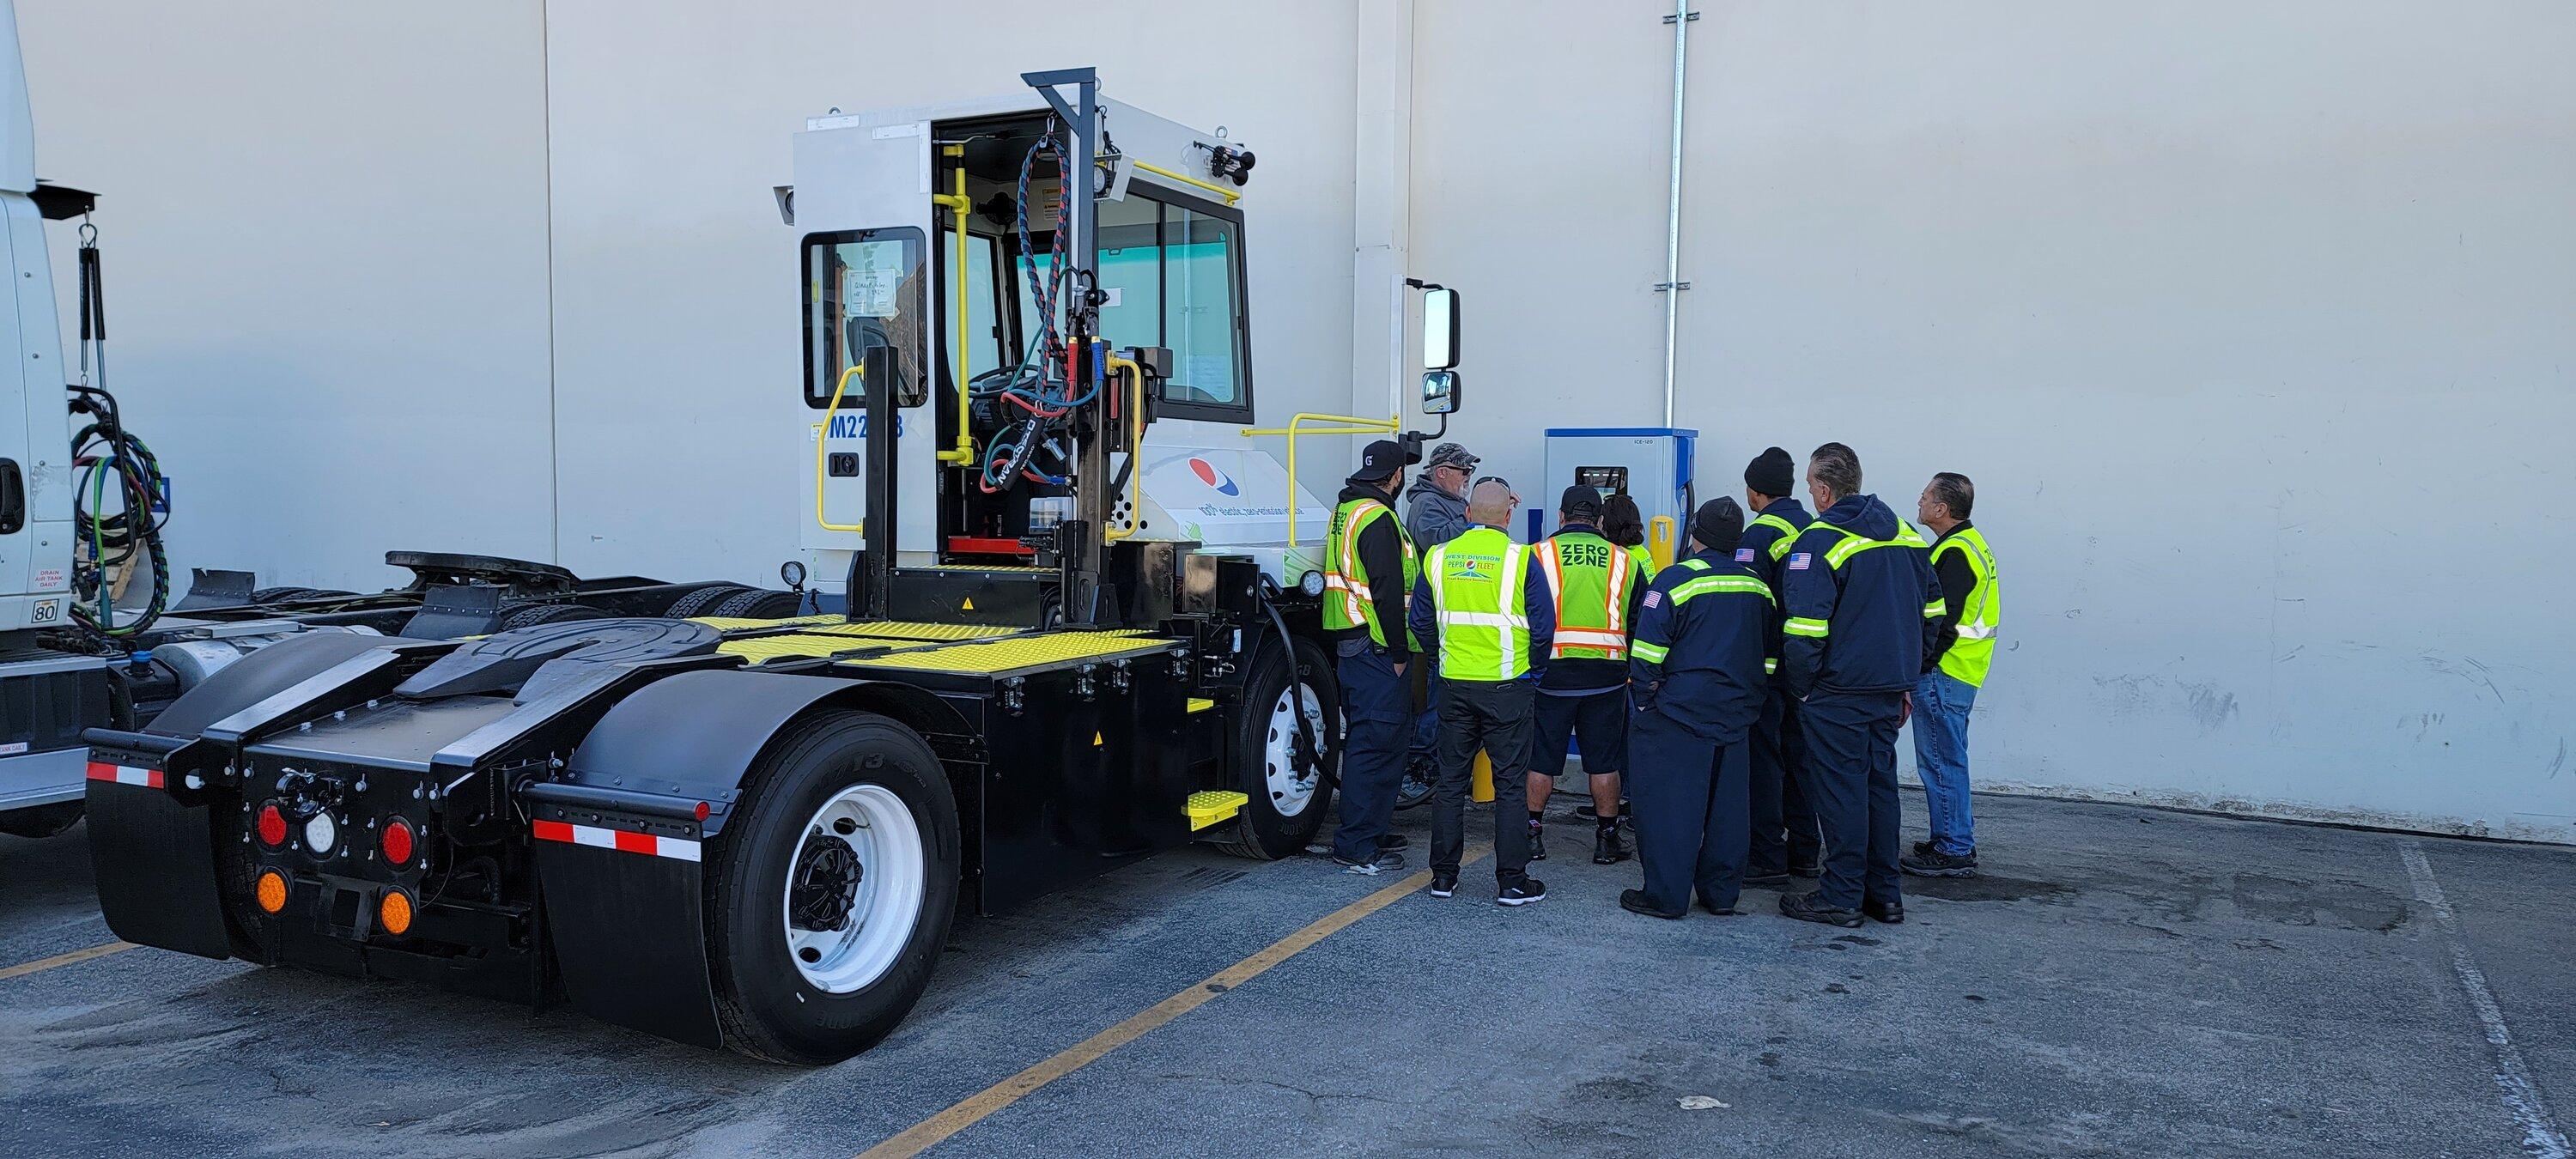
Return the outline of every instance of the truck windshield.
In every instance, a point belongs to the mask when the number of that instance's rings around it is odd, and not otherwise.
[[[1172,376],[1163,386],[1164,414],[1243,423],[1251,417],[1237,220],[1144,193],[1139,187],[1121,201],[1100,202],[1098,269],[1103,301],[1099,313],[1099,332],[1114,346],[1164,346],[1173,351]],[[1037,322],[1027,271],[1014,261],[1011,272],[1020,297],[1024,339]],[[1044,278],[1051,265],[1043,251],[1034,260],[1038,277]]]

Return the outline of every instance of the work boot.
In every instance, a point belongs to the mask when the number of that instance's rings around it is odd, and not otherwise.
[[[1977,862],[1974,853],[1959,855],[1943,853],[1937,850],[1921,851],[1900,858],[1900,867],[1905,873],[1930,877],[1975,877]]]
[[[1531,822],[1528,829],[1529,861],[1533,862],[1547,860],[1544,840],[1543,828],[1538,822]]]
[[[1435,871],[1429,889],[1431,897],[1444,899],[1454,896],[1458,878],[1457,873],[1453,871]]]
[[[1914,841],[1911,846],[1911,852],[1918,856],[1929,854],[1937,848],[1936,844],[1932,839]]]
[[[1678,920],[1686,916],[1686,911],[1677,912],[1661,910],[1653,906],[1644,891],[1639,889],[1622,890],[1618,900],[1621,907],[1630,912],[1651,917],[1669,920]]]
[[[1780,898],[1779,909],[1783,915],[1794,919],[1847,928],[1857,928],[1863,924],[1862,914],[1854,910],[1833,907],[1823,902],[1819,893],[1794,894],[1783,893]]]
[[[1596,845],[1592,860],[1595,865],[1609,865],[1623,862],[1631,858],[1631,853],[1615,824],[1605,827],[1596,825]]]
[[[1901,924],[1904,920],[1904,910],[1900,900],[1864,900],[1860,911],[1867,917],[1884,924]]]
[[[1498,904],[1510,907],[1516,907],[1542,900],[1547,896],[1544,883],[1535,878],[1525,878],[1522,882],[1502,889],[1497,896]]]
[[[1384,872],[1402,869],[1406,863],[1403,854],[1391,851],[1383,851],[1366,860],[1354,860],[1335,855],[1332,860],[1346,872],[1361,875],[1377,875]]]

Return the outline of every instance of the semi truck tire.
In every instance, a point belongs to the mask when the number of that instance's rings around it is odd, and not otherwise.
[[[715,615],[714,608],[734,596],[752,590],[745,586],[736,584],[713,584],[680,596],[663,614],[669,618],[684,619]]]
[[[741,591],[721,602],[711,614],[718,617],[754,619],[783,619],[796,616],[801,612],[803,599],[797,592],[751,589]]]
[[[611,618],[605,611],[578,604],[542,604],[522,607],[506,614],[495,633],[553,623]]]
[[[1302,852],[1324,825],[1337,781],[1341,728],[1338,688],[1329,659],[1316,643],[1299,637],[1288,651],[1266,647],[1246,677],[1236,743],[1236,767],[1241,771],[1237,789],[1249,798],[1227,835],[1211,842],[1224,851],[1256,860],[1273,860]],[[1300,737],[1291,710],[1291,675],[1295,676],[1309,730],[1323,749],[1320,767],[1302,778],[1290,758]]]
[[[718,1018],[729,1048],[781,1064],[817,1064],[840,1060],[867,1048],[891,1032],[919,999],[939,961],[955,911],[961,878],[959,824],[952,789],[940,761],[920,735],[882,714],[834,710],[811,715],[785,729],[754,763],[707,880],[711,966]]]

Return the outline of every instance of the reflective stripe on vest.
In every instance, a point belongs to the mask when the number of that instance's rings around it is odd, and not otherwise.
[[[1551,658],[1625,660],[1629,644],[1625,619],[1630,585],[1636,573],[1626,552],[1593,533],[1578,531],[1559,535],[1529,549],[1542,569],[1554,600],[1557,618],[1550,653]]]
[[[1335,631],[1365,627],[1375,643],[1384,647],[1388,640],[1376,618],[1375,595],[1356,548],[1360,533],[1380,518],[1393,520],[1402,553],[1402,587],[1408,598],[1418,572],[1418,561],[1409,535],[1385,503],[1375,499],[1363,498],[1344,502],[1335,510],[1326,554],[1325,595],[1322,614],[1324,628]]]
[[[1972,686],[1981,687],[1990,669],[2000,615],[2000,592],[1993,555],[1978,529],[1971,527],[1953,532],[1933,548],[1935,568],[1945,552],[1962,553],[1975,579],[1963,603],[1955,641],[1940,659],[1940,670]]]
[[[1440,675],[1453,680],[1509,681],[1528,672],[1528,625],[1524,595],[1530,549],[1513,542],[1503,531],[1488,527],[1476,527],[1434,549],[1425,560],[1423,573],[1432,596],[1439,629]]]
[[[1747,531],[1756,526],[1767,526],[1777,528],[1781,533],[1766,549],[1770,559],[1776,562],[1786,555],[1802,530],[1777,515],[1763,514],[1755,517],[1747,526]]]

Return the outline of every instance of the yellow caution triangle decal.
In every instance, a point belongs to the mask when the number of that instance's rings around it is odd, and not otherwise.
[[[1100,747],[1105,744],[1105,740],[1102,734],[1096,731],[1094,741],[1095,747]]]
[[[966,597],[961,606],[961,610],[970,611],[974,610],[974,606],[970,597]]]

